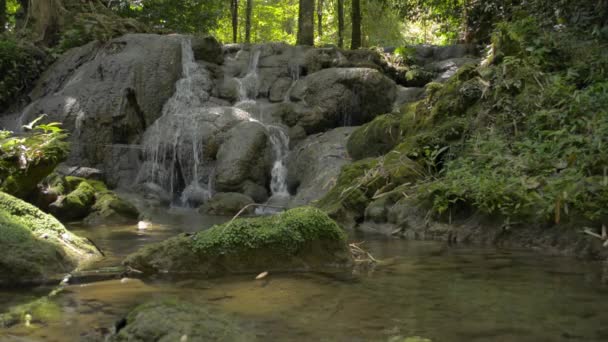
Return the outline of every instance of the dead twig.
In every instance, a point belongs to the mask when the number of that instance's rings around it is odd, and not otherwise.
[[[248,209],[252,207],[263,207],[275,209],[286,209],[286,207],[280,206],[276,206],[264,204],[251,203],[243,207],[228,223],[225,227],[227,227],[231,225],[233,221],[237,218],[244,212]]]
[[[601,235],[596,233],[590,228],[586,227],[582,232],[586,234],[601,240],[602,242],[603,240],[603,247],[608,247],[608,233],[606,225],[602,225],[602,230]]]

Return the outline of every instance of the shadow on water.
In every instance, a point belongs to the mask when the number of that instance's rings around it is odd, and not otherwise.
[[[365,245],[377,258],[387,260],[386,264],[372,273],[341,280],[317,274],[272,274],[258,282],[250,275],[207,280],[157,281],[144,282],[133,279],[111,280],[79,285],[70,285],[55,301],[60,309],[56,318],[39,324],[34,329],[17,326],[0,331],[0,341],[79,341],[95,332],[104,333],[135,306],[152,299],[172,297],[232,314],[261,340],[294,341],[387,341],[394,336],[422,336],[435,341],[604,341],[608,335],[603,320],[608,309],[608,289],[601,285],[598,265],[565,258],[547,257],[520,251],[473,248],[456,248],[433,242],[411,242],[369,236]],[[183,212],[161,215],[148,230],[140,233],[135,227],[75,228],[77,233],[90,237],[107,252],[103,265],[116,265],[127,254],[148,243],[164,239],[177,233],[203,229],[224,219],[204,217]],[[22,296],[31,298],[38,294],[30,289]],[[10,294],[0,292],[3,307]]]

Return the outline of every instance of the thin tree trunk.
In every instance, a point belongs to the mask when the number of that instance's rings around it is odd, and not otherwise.
[[[353,50],[357,49],[361,47],[361,19],[360,0],[352,0],[352,30],[351,49]]]
[[[338,11],[337,9],[338,15],[338,46],[343,49],[344,41],[344,0],[339,0],[337,1],[338,5]]]
[[[245,39],[246,43],[250,43],[251,41],[251,24],[253,5],[253,0],[247,0],[246,5],[246,12],[245,33]]]
[[[7,18],[6,7],[6,0],[0,0],[0,33],[3,33],[6,29]]]
[[[230,0],[231,2],[231,8],[230,6],[231,11],[232,29],[232,33],[233,43],[237,43],[238,31],[238,11],[239,1],[237,0]]]
[[[318,36],[320,39],[323,35],[323,10],[324,0],[318,0],[317,11],[318,26],[317,33],[318,31]]]
[[[297,40],[297,45],[305,45],[314,46],[314,10],[315,0],[300,0],[299,3],[298,29]]]

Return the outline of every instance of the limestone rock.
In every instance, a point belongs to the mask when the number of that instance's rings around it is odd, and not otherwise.
[[[221,145],[217,153],[217,164],[216,169],[215,184],[217,191],[224,192],[229,192],[234,191],[241,192],[245,181],[249,180],[259,185],[264,186],[269,182],[270,169],[272,166],[271,150],[267,131],[265,127],[259,123],[250,121],[240,123],[226,133],[226,139]]]
[[[290,153],[288,163],[288,185],[291,192],[297,194],[291,199],[290,206],[294,207],[307,204],[325,195],[334,184],[343,166],[350,163],[345,146],[349,136],[355,128],[351,127],[345,127],[335,129],[322,134],[312,135],[307,138],[294,147],[293,151]]]
[[[332,68],[319,71],[308,76],[296,85],[292,91],[292,98],[303,102],[311,109],[302,113],[299,122],[306,130],[310,134],[334,127],[346,125],[359,125],[370,121],[377,115],[391,112],[396,94],[396,87],[394,82],[377,70],[365,68]]]

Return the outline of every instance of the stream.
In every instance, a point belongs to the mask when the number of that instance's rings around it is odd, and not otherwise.
[[[53,299],[58,309],[53,319],[41,322],[34,320],[32,327],[16,326],[0,331],[0,341],[84,341],[108,333],[115,322],[140,303],[164,297],[178,298],[233,315],[260,340],[279,341],[386,341],[395,336],[419,336],[436,341],[602,341],[608,340],[608,330],[603,321],[608,310],[608,289],[600,283],[601,272],[597,263],[577,261],[569,258],[541,256],[529,252],[467,247],[449,247],[439,242],[413,242],[374,236],[351,236],[352,241],[366,241],[365,245],[375,257],[386,260],[386,264],[371,272],[343,279],[316,274],[272,274],[260,281],[254,280],[255,275],[237,276],[211,280],[143,281],[134,279],[110,280],[67,286],[64,291]],[[123,257],[146,244],[162,240],[178,233],[204,229],[227,218],[201,216],[190,210],[173,209],[151,216],[152,225],[141,232],[134,226],[84,228],[76,226],[69,227],[76,233],[93,239],[106,253],[106,258],[93,267],[118,265]],[[48,293],[49,288],[41,287],[32,289],[0,290],[0,311]]]

